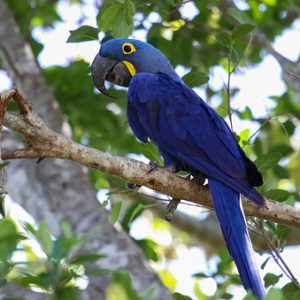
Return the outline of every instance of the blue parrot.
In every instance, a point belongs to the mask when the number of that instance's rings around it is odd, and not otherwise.
[[[245,289],[253,292],[257,299],[263,299],[265,292],[254,257],[254,253],[249,236],[239,194],[242,194],[260,206],[265,206],[265,199],[252,187],[263,185],[263,179],[253,162],[249,160],[236,141],[227,123],[191,89],[185,85],[168,60],[159,50],[147,43],[132,39],[111,39],[102,45],[91,66],[91,73],[94,84],[103,94],[110,96],[105,86],[105,80],[123,86],[128,86],[127,111],[128,122],[136,137],[142,142],[152,141],[158,148],[166,167],[170,167],[177,171],[184,170],[194,174],[204,174],[207,179],[217,217],[230,254],[235,262]]]

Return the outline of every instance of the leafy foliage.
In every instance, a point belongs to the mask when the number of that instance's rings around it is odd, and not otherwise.
[[[34,226],[28,223],[23,224],[22,234],[21,234],[17,223],[9,217],[5,217],[0,222],[1,241],[0,256],[1,285],[8,282],[17,284],[25,288],[34,288],[42,292],[49,294],[55,299],[61,300],[68,299],[80,299],[80,294],[78,288],[79,280],[87,280],[86,274],[96,276],[110,273],[113,278],[111,287],[116,284],[122,289],[124,296],[131,299],[142,300],[151,300],[152,290],[148,290],[145,295],[140,297],[133,288],[130,276],[126,271],[103,270],[95,268],[92,264],[106,257],[105,255],[98,253],[82,253],[79,251],[82,246],[91,240],[97,234],[101,234],[102,231],[92,232],[83,236],[75,236],[71,229],[69,224],[64,221],[61,223],[62,235],[56,238],[51,235],[47,226],[43,223]],[[120,299],[109,295],[110,291],[110,286],[107,291],[108,294],[107,299]],[[25,257],[25,260],[18,260],[18,257]]]
[[[213,101],[214,106],[222,116],[228,117],[226,88],[212,86],[210,80],[216,67],[220,68],[228,74],[243,72],[244,67],[250,68],[261,63],[265,55],[262,42],[254,37],[257,32],[261,33],[267,43],[271,43],[297,20],[299,13],[298,0],[285,0],[243,1],[243,10],[238,10],[233,1],[210,0],[206,1],[155,0],[150,2],[139,0],[103,0],[100,5],[96,0],[98,12],[96,23],[98,28],[85,25],[86,15],[82,13],[76,30],[71,32],[68,42],[76,43],[98,39],[99,31],[106,39],[112,37],[125,37],[144,31],[147,41],[162,51],[175,67],[180,66],[190,71],[182,78],[191,88],[201,87],[208,99]],[[79,298],[76,279],[101,274],[111,274],[113,280],[107,291],[107,299],[151,299],[151,289],[141,297],[134,291],[130,277],[125,273],[115,273],[108,270],[89,269],[85,266],[104,257],[98,253],[77,254],[77,249],[85,242],[87,237],[75,237],[66,223],[62,224],[64,235],[54,238],[45,223],[37,226],[25,225],[25,233],[20,233],[14,221],[7,217],[0,222],[0,248],[2,283],[13,282],[29,288],[33,285],[49,293],[55,293],[59,299]],[[53,91],[65,116],[72,128],[74,139],[83,144],[116,154],[147,158],[162,163],[156,148],[151,144],[142,144],[136,141],[126,122],[126,91],[111,86],[110,91],[118,98],[113,100],[95,93],[89,74],[89,64],[82,60],[75,60],[64,66],[52,66],[43,70],[46,80]],[[270,97],[270,109],[268,115],[258,118],[249,106],[232,110],[237,119],[255,124],[259,131],[255,134],[247,129],[237,134],[237,140],[250,157],[254,159],[265,179],[265,183],[260,192],[268,198],[293,205],[299,205],[300,176],[299,139],[300,104],[299,97],[291,81],[286,81],[286,90],[283,95]],[[90,171],[90,178],[96,190],[109,191],[107,198],[102,204],[106,208],[111,205],[111,223],[120,223],[125,231],[129,233],[132,226],[149,207],[148,203],[137,194],[136,190],[124,192],[125,183],[121,180],[100,172]],[[32,33],[35,28],[50,29],[63,20],[56,7],[63,1],[27,0],[7,0],[22,32],[38,57],[44,45],[37,41]],[[199,272],[194,276],[197,283],[206,278],[213,278],[217,286],[215,293],[210,299],[232,298],[229,286],[240,284],[227,250],[214,251],[218,260],[215,271]],[[163,246],[151,238],[133,239],[150,261],[161,262],[176,258],[176,246],[184,244],[190,246],[194,243],[185,232],[180,234],[160,221],[160,225],[173,234],[173,246]],[[261,226],[273,237],[273,241],[280,251],[288,244],[291,228],[268,221]],[[270,288],[266,299],[296,299],[300,298],[299,285],[292,280],[281,289]],[[175,289],[177,282],[166,270],[160,270],[161,277],[170,288]],[[266,273],[265,284],[271,287],[281,282],[281,275]],[[27,262],[15,263],[13,256],[16,251],[26,253]],[[36,241],[42,254],[38,256],[32,247],[26,243],[30,236]],[[120,190],[123,197],[130,196],[134,201],[129,204],[118,196],[114,199],[115,192]],[[199,300],[208,297],[199,287],[193,292]],[[184,8],[191,3],[194,8],[195,14],[184,13]],[[69,5],[84,6],[83,1],[69,0]],[[186,296],[175,293],[173,299],[190,299]],[[233,103],[238,89],[229,94]],[[245,299],[253,299],[253,295],[247,295]],[[263,267],[270,263],[268,258]],[[156,219],[152,217],[153,225]]]

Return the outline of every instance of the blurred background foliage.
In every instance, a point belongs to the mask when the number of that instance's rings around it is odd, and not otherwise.
[[[223,117],[229,120],[227,105],[229,96],[232,103],[232,114],[238,120],[251,122],[256,130],[239,130],[234,127],[239,142],[249,156],[255,160],[265,179],[265,184],[260,190],[266,197],[292,205],[299,205],[300,176],[299,141],[300,99],[300,72],[299,61],[290,61],[273,49],[272,42],[298,20],[300,11],[299,0],[231,0],[189,1],[169,0],[165,1],[119,0],[95,1],[91,2],[97,10],[97,27],[83,25],[88,17],[84,12],[78,22],[78,29],[71,32],[68,42],[77,43],[98,39],[98,32],[101,40],[113,37],[126,37],[141,31],[146,32],[146,40],[164,53],[175,67],[183,67],[186,73],[184,79],[188,85],[201,90],[205,97]],[[213,256],[217,264],[213,271],[201,272],[194,275],[194,289],[195,299],[230,299],[232,288],[241,284],[227,251],[220,240],[211,236],[217,226],[212,215],[205,210],[199,212],[200,220],[181,212],[173,220],[172,226],[163,220],[165,199],[157,200],[162,195],[145,195],[137,189],[128,190],[122,180],[100,172],[90,171],[90,178],[102,201],[102,205],[111,210],[111,223],[119,222],[124,230],[131,234],[131,225],[140,218],[147,219],[154,232],[166,232],[173,238],[167,246],[150,237],[136,240],[167,286],[174,292],[178,283],[174,275],[166,269],[167,262],[176,258],[178,247],[203,247],[208,260]],[[63,66],[52,66],[43,69],[44,76],[59,102],[66,119],[70,123],[75,141],[114,154],[160,160],[153,145],[141,145],[134,137],[126,122],[126,91],[110,86],[111,92],[117,100],[96,93],[88,73],[90,63],[78,58]],[[45,290],[55,290],[58,299],[77,298],[73,288],[77,278],[90,275],[82,266],[86,263],[101,258],[101,254],[85,254],[87,257],[73,256],[73,248],[77,248],[82,238],[72,236],[65,222],[65,236],[53,240],[45,224],[35,228],[28,225],[22,227],[26,234],[21,235],[10,218],[1,220],[0,226],[10,226],[10,248],[0,248],[1,260],[2,285],[7,279],[30,288],[33,284]],[[239,93],[238,87],[229,91],[227,81],[220,89],[209,84],[215,67],[220,67],[229,75],[242,73],[244,69],[259,65],[268,54],[273,55],[282,69],[282,77],[286,86],[284,94],[270,98],[268,114],[256,117],[250,107],[234,108],[234,96]],[[26,39],[30,44],[37,58],[44,46],[34,38],[34,28],[42,28],[46,31],[63,21],[57,10],[57,5],[63,1],[67,5],[86,5],[85,0],[7,0],[9,5]],[[285,246],[299,244],[298,231],[285,226],[251,218],[249,224],[254,233],[256,247],[260,253],[269,253],[265,266],[271,256],[277,257]],[[264,280],[267,288],[278,283],[285,272],[290,281],[281,289],[270,289],[268,299],[300,299],[299,284],[286,268],[279,274],[266,273]],[[23,247],[30,265],[34,262],[37,273],[30,277],[27,272],[28,265],[17,264],[11,259],[29,233],[34,236],[44,254],[38,259],[30,247]],[[120,291],[119,299],[151,299],[151,291],[143,296],[136,295],[131,286],[130,277],[124,273],[115,273],[114,291]],[[201,279],[214,278],[216,286],[215,293],[208,296],[201,288]],[[198,12],[192,16],[183,13],[183,9],[189,2]],[[60,278],[53,279],[53,268],[61,268]],[[174,299],[189,299],[175,292]],[[112,292],[108,291],[107,299],[115,299]],[[62,284],[54,287],[53,282]],[[250,294],[244,299],[252,299]],[[102,272],[94,270],[97,275]],[[53,261],[61,263],[53,265]]]

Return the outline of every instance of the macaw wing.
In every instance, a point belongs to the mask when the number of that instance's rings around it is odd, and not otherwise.
[[[205,174],[206,176],[218,179],[238,191],[259,202],[261,198],[255,190],[249,185],[244,160],[244,154],[233,137],[232,133],[225,121],[194,92],[182,83],[173,80],[168,75],[162,74],[138,73],[133,78],[129,87],[128,98],[128,121],[133,131],[140,140],[145,141],[146,136],[162,149],[181,161],[183,165],[186,165]],[[142,132],[144,139],[140,138]]]
[[[175,152],[185,155],[191,155],[195,158],[203,159],[210,163],[230,176],[239,178],[245,176],[245,169],[240,149],[233,137],[232,133],[223,119],[212,109],[195,93],[183,84],[174,81],[166,75],[162,74],[152,74],[140,73],[133,78],[129,89],[128,100],[128,116],[129,122],[138,139],[140,135],[147,136],[159,146],[171,153]]]

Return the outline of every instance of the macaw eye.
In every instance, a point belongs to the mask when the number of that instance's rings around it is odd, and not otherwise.
[[[127,53],[131,52],[131,47],[128,45],[127,44],[124,48],[124,52]]]
[[[122,46],[123,53],[126,54],[130,54],[136,51],[136,50],[133,44],[129,43],[124,43]]]

